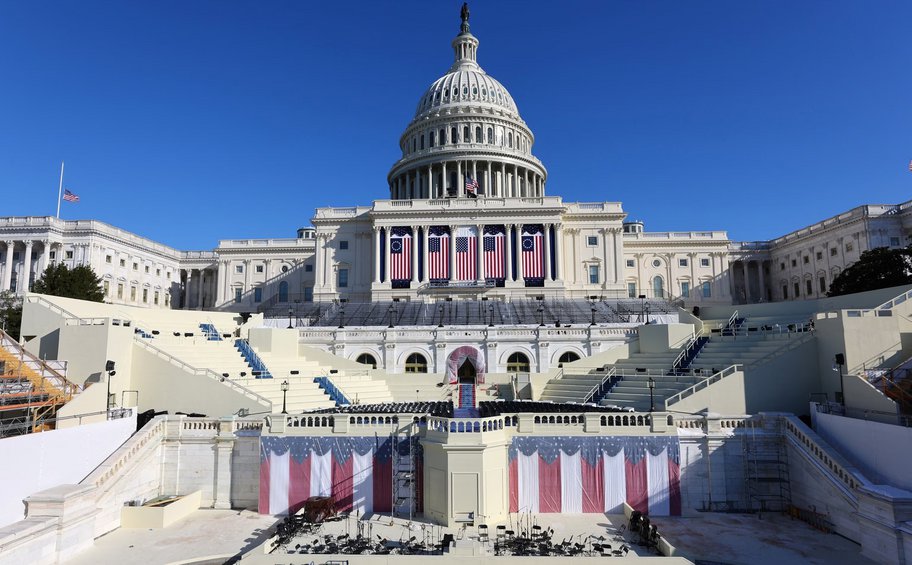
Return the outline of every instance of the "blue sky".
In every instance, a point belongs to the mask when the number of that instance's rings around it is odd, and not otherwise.
[[[62,218],[96,218],[181,249],[212,249],[220,238],[292,237],[319,206],[365,204],[388,195],[385,176],[398,155],[398,138],[411,118],[420,95],[452,62],[450,43],[459,28],[459,1],[339,2],[19,1],[0,4],[0,215],[54,215],[60,160],[66,160],[65,186],[82,197],[80,204],[63,204]],[[537,139],[533,151],[550,170],[546,191],[570,201],[621,201],[630,218],[644,220],[649,231],[722,229],[738,240],[769,239],[863,203],[895,203],[912,198],[912,34],[912,1],[660,1],[547,2],[527,1],[472,1],[472,31],[480,40],[479,63],[509,89]]]

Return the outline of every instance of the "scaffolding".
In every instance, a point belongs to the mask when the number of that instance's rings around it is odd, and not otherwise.
[[[753,427],[751,433],[742,436],[747,496],[750,509],[758,511],[786,512],[791,503],[787,450],[784,436],[779,433],[770,433],[764,430],[758,431]]]
[[[392,469],[393,493],[392,516],[407,517],[409,521],[414,519],[417,509],[417,493],[416,458],[418,454],[417,444],[418,436],[415,429],[417,422],[410,420],[402,426],[394,430],[392,441]]]

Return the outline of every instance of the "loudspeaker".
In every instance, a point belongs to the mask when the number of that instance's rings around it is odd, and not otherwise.
[[[835,363],[838,365],[845,365],[845,358],[843,353],[838,353],[836,354],[835,355]]]
[[[115,367],[115,362],[111,360],[107,360],[106,363],[105,367],[105,371],[109,372],[114,371]]]

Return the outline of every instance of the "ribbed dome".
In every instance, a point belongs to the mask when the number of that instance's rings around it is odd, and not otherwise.
[[[420,99],[416,111],[416,117],[433,108],[470,104],[487,104],[500,107],[513,114],[519,113],[514,101],[503,85],[475,65],[475,69],[462,69],[449,72],[434,82],[425,92]]]

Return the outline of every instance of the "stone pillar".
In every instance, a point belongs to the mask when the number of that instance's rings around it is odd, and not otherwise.
[[[506,263],[505,267],[506,281],[513,281],[513,271],[512,266],[514,249],[513,251],[513,234],[514,224],[508,224],[505,226],[506,238],[506,250],[505,259]]]
[[[233,415],[219,419],[219,432],[215,439],[216,446],[215,478],[213,507],[217,509],[231,509],[230,495],[232,478],[231,467],[232,454],[235,442],[235,436],[232,428],[235,420]]]
[[[192,269],[186,269],[185,284],[183,294],[183,300],[184,302],[182,308],[185,310],[189,309],[190,300],[191,294],[190,295],[192,276]],[[246,272],[246,266],[245,268],[245,274]]]
[[[373,226],[374,252],[373,262],[374,264],[374,283],[378,285],[381,281],[381,247],[380,228],[377,226]]]
[[[456,226],[452,225],[448,227],[450,231],[449,240],[449,257],[448,259],[449,281],[456,281],[456,244],[455,246],[456,238]]]
[[[604,272],[602,276],[602,288],[606,288],[607,284],[609,280],[617,280],[617,273],[615,272],[614,262],[610,261],[609,248],[609,236],[612,230],[608,229],[602,229],[601,232],[602,236],[603,258]],[[613,242],[611,247],[613,250]]]
[[[618,284],[623,282],[624,265],[622,233],[622,228],[616,228],[612,230],[613,246],[613,261],[615,266],[614,271],[615,277],[613,283]]]
[[[391,255],[391,251],[390,247],[391,241],[391,227],[385,225],[384,229],[385,235],[384,270],[383,275],[384,282],[389,283],[391,282],[391,271],[390,267]]]
[[[251,275],[250,271],[251,265],[251,259],[243,259],[244,283],[244,287],[241,294],[248,293],[252,290],[251,287]]]
[[[411,266],[412,264],[411,280],[413,284],[417,284],[418,280],[418,230],[418,226],[414,226],[413,230],[411,254]]]
[[[42,240],[42,253],[38,267],[38,277],[46,270],[49,260],[49,256],[51,245],[49,240]]]
[[[15,241],[7,240],[5,242],[6,247],[4,267],[3,278],[3,285],[0,291],[10,289],[11,281],[11,276],[13,269],[13,257],[15,245]]]
[[[225,301],[225,285],[227,269],[227,262],[219,259],[218,263],[218,267],[216,283],[216,297],[213,306],[217,306]]]
[[[429,199],[434,198],[433,175],[433,165],[428,164],[427,175],[428,182],[427,187],[427,193],[426,197]]]
[[[759,278],[759,291],[760,295],[759,298],[759,302],[766,302],[765,279],[763,264],[763,259],[757,262]],[[813,282],[816,284],[816,281]],[[816,277],[816,270],[815,275]]]
[[[203,309],[203,289],[205,288],[206,280],[206,269],[199,269],[199,279],[196,283],[196,292],[197,296],[196,303],[196,307],[199,311]]]
[[[429,243],[429,226],[423,226],[422,231],[423,249],[422,247],[423,257],[423,265],[422,280],[425,282],[429,281],[429,251],[428,247]]]
[[[524,271],[522,259],[522,238],[523,224],[516,224],[517,239],[516,262],[516,280],[524,285]]]
[[[465,185],[463,175],[462,177],[461,161],[457,161],[456,164],[457,168],[456,183],[456,192],[458,198],[464,196],[465,190]]]
[[[477,234],[476,273],[476,278],[483,283],[485,281],[486,275],[484,267],[485,264],[484,259],[484,247],[483,243],[484,233],[484,224],[477,224]]]
[[[562,281],[563,271],[563,267],[562,263],[563,259],[563,251],[562,224],[554,224],[554,246],[555,250],[554,255],[554,262],[555,280]]]
[[[31,257],[33,245],[33,241],[29,240],[25,240],[25,250],[23,260],[23,272],[18,285],[21,293],[24,294],[30,290],[29,284],[30,280],[31,262]]]
[[[552,224],[544,224],[544,259],[545,281],[553,281],[551,269],[552,265],[551,256],[551,230]]]
[[[446,161],[441,163],[442,170],[440,192],[440,197],[445,199],[448,195],[448,190],[447,188],[448,184],[447,169],[447,165]]]
[[[745,259],[741,260],[742,265],[744,285],[744,303],[750,303],[751,299],[749,281],[749,262]]]

